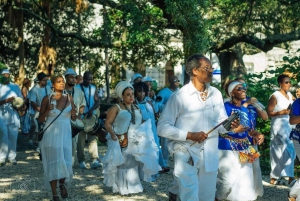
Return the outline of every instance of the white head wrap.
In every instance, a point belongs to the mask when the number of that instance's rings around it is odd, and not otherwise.
[[[136,73],[132,76],[131,81],[133,83],[135,79],[139,78],[143,78],[141,74],[137,73]]]
[[[7,69],[3,69],[1,73],[2,74],[10,74],[10,71]]]
[[[142,82],[152,82],[154,80],[149,76],[145,76],[142,80]]]
[[[125,89],[128,88],[132,88],[130,89],[134,90],[133,86],[131,84],[126,81],[122,81],[118,83],[115,88],[115,91],[118,97],[122,98],[122,94]]]
[[[231,93],[233,90],[237,85],[241,85],[241,83],[237,81],[235,81],[231,83],[230,84],[228,87],[228,94],[231,98]]]
[[[75,71],[71,68],[69,68],[65,71],[64,76],[71,75],[75,75],[76,76],[77,75]]]

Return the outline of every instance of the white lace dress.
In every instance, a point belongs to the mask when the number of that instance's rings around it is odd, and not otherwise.
[[[66,182],[70,182],[73,174],[72,169],[72,138],[71,131],[70,118],[71,104],[64,109],[64,110],[60,116],[53,122],[45,132],[43,138],[39,144],[41,149],[43,166],[44,171],[44,175],[45,187],[50,188],[49,182],[53,180],[58,180],[66,177]],[[55,108],[49,114],[44,128],[46,128],[61,111]]]
[[[142,117],[139,110],[135,110],[135,124],[130,123],[128,131],[128,146],[121,149],[118,141],[113,141],[108,134],[107,141],[108,149],[105,155],[102,159],[104,179],[104,184],[113,188],[113,192],[119,192],[123,195],[142,192],[143,188],[140,180],[148,181],[152,181],[151,175],[158,173],[161,168],[158,163],[158,156],[157,154],[158,148],[154,140],[151,125],[150,119],[142,124]],[[128,116],[129,112],[120,108],[120,110],[115,120],[120,119],[118,116]],[[126,123],[120,122],[120,124],[114,122],[113,126],[115,131],[118,130],[117,126],[127,128]]]

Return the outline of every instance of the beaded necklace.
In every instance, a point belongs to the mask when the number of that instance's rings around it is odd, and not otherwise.
[[[135,124],[135,113],[134,108],[132,103],[131,106],[131,111],[127,108],[126,103],[125,105],[122,101],[122,103],[127,111],[131,114],[131,123],[134,124]]]

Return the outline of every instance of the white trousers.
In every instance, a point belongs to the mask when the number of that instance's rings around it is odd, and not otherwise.
[[[169,189],[171,193],[178,194],[179,192],[180,199],[183,201],[214,201],[215,197],[216,185],[217,171],[209,172],[205,171],[203,151],[201,153],[201,157],[199,162],[195,166],[191,166],[188,162],[190,158],[190,154],[188,152],[184,153],[180,151],[174,152],[174,178],[175,176],[174,186]]]
[[[8,124],[10,125],[1,125],[0,128],[0,162],[5,162],[6,159],[11,160],[15,159],[16,157],[16,149],[18,133],[18,127],[13,124]]]
[[[292,197],[297,198],[297,201],[300,200],[300,179],[298,179],[296,183],[291,187],[289,195]],[[298,157],[299,160],[300,158],[300,146],[299,141],[295,140],[293,140],[293,144],[294,144],[295,151]]]

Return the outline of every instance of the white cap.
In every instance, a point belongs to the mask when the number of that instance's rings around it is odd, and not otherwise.
[[[149,76],[145,76],[142,80],[142,82],[152,82],[154,80]]]
[[[10,74],[9,70],[7,69],[3,69],[1,73],[2,74]]]
[[[69,68],[65,71],[64,76],[71,75],[77,75],[75,71],[71,68]]]

